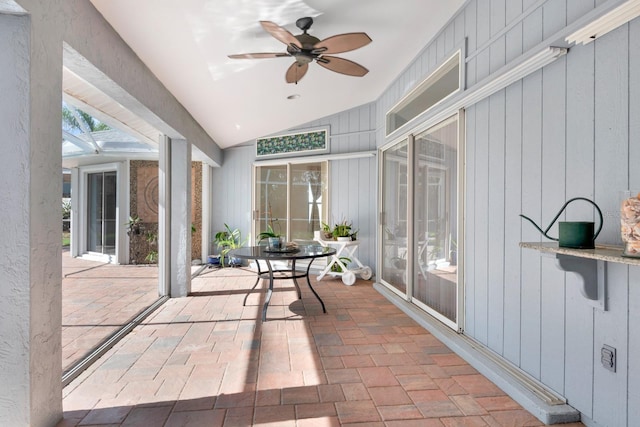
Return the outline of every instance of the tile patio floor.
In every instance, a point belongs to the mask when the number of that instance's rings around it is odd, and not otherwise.
[[[64,419],[58,426],[276,426],[422,426],[433,427],[470,426],[538,426],[542,424],[495,386],[375,291],[370,282],[359,280],[350,288],[338,280],[325,279],[315,286],[328,308],[325,314],[305,283],[301,283],[303,298],[297,301],[292,281],[277,281],[265,324],[259,321],[263,293],[257,290],[249,296],[246,308],[241,305],[246,291],[254,284],[255,276],[247,270],[229,269],[207,271],[192,282],[193,296],[169,300],[97,362],[64,389]],[[576,422],[565,426],[583,426]]]

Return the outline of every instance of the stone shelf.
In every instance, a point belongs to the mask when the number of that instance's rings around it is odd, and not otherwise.
[[[640,258],[622,257],[623,248],[619,246],[596,245],[596,249],[578,249],[559,247],[557,242],[520,242],[520,247],[536,250],[543,254],[554,257],[556,266],[563,271],[577,274],[580,278],[582,294],[592,306],[607,312],[607,263],[611,262],[629,265],[640,265]]]
[[[559,247],[557,242],[547,242],[543,243],[537,242],[521,242],[519,247],[537,250],[541,252],[565,255],[602,261],[612,262],[633,265],[640,265],[640,258],[622,257],[623,248],[620,246],[614,246],[596,245],[596,249],[578,249]]]

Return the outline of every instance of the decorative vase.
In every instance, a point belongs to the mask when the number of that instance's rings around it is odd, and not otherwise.
[[[624,245],[623,256],[640,258],[640,192],[630,191],[622,191],[621,214],[621,235]]]

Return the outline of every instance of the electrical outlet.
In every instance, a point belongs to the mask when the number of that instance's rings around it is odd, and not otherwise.
[[[616,349],[612,347],[607,345],[603,345],[601,352],[601,362],[604,367],[612,372],[616,372]]]

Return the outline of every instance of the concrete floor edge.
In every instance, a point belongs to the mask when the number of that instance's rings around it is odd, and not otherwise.
[[[469,338],[460,335],[408,302],[402,299],[383,285],[377,282],[373,286],[375,290],[381,294],[397,307],[441,341],[473,367],[499,387],[524,408],[545,424],[552,424],[574,422],[580,421],[581,416],[579,411],[567,404],[557,405],[549,405],[530,391],[522,382],[500,366],[492,361],[474,347]],[[541,388],[548,389],[544,384],[537,382]]]
[[[581,422],[587,427],[607,427],[600,424],[588,417],[583,415],[581,418]]]

